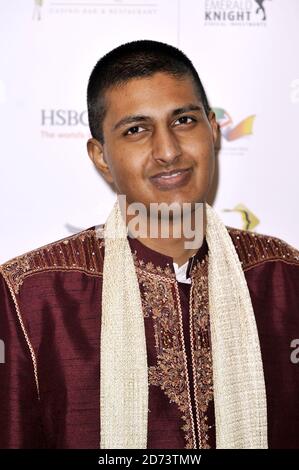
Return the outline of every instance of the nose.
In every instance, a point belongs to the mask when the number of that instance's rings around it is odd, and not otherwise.
[[[169,127],[164,127],[159,129],[155,129],[155,131],[152,137],[152,155],[155,161],[161,165],[165,166],[169,166],[175,162],[180,156],[182,152],[180,145],[174,133]]]

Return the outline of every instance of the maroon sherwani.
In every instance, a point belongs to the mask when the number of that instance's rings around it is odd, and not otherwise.
[[[80,233],[17,257],[2,265],[0,277],[0,338],[5,342],[5,363],[0,365],[0,448],[100,448],[100,344],[102,280],[104,251],[104,240],[97,237],[94,227]],[[187,274],[191,280],[190,284],[177,282],[172,259],[146,247],[138,240],[129,238],[140,288],[144,317],[147,346],[149,389],[148,448],[214,448],[216,444],[213,395],[212,358],[209,325],[208,282],[208,248],[205,242],[188,264]],[[242,264],[250,293],[259,333],[266,385],[268,418],[268,440],[270,448],[299,448],[299,364],[291,360],[291,341],[299,337],[299,252],[278,239],[235,229],[228,229]]]

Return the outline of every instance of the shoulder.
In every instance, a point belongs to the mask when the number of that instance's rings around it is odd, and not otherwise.
[[[104,224],[98,226],[89,228],[74,235],[53,242],[23,254],[5,262],[0,267],[0,272],[10,287],[17,293],[25,278],[35,274],[47,271],[65,271],[74,270],[86,272],[92,274],[101,274],[103,265],[103,232]]]
[[[227,227],[227,228],[237,252],[240,260],[242,262],[243,270],[247,270],[253,267],[266,262],[280,261],[285,263],[299,266],[299,251],[281,239],[275,237],[238,229]]]

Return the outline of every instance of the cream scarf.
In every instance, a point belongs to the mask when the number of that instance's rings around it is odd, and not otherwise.
[[[213,376],[217,448],[267,448],[267,421],[266,398],[262,360],[255,318],[247,285],[238,256],[225,226],[210,206],[206,203],[207,219],[206,237],[209,250],[209,304],[213,367]],[[116,449],[144,449],[147,445],[148,393],[148,376],[145,331],[139,285],[129,244],[127,238],[127,230],[117,201],[107,220],[104,231],[105,243],[105,252],[103,274],[100,374],[100,396],[101,448]]]

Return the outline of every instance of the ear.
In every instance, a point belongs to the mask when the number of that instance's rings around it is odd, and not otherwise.
[[[90,158],[96,167],[101,173],[105,179],[109,183],[113,183],[113,178],[106,160],[104,154],[104,148],[103,144],[96,139],[92,138],[87,141],[87,148],[88,154]]]
[[[218,137],[219,127],[217,122],[216,119],[215,113],[211,110],[209,113],[208,118],[211,128],[213,136],[214,145],[216,144]]]

